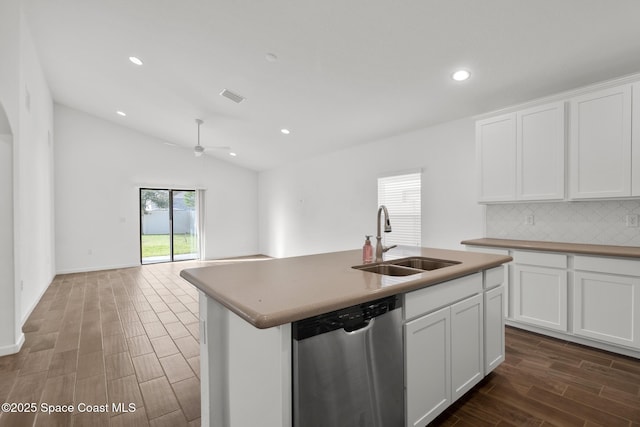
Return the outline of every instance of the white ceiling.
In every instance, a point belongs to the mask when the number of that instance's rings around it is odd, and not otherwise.
[[[229,145],[239,155],[233,159],[223,152],[212,153],[233,163],[260,171],[295,160],[458,118],[478,114],[580,86],[640,71],[640,0],[298,0],[23,0],[25,13],[55,101],[173,143],[191,147],[196,143],[196,118],[203,118],[202,141],[203,145]],[[470,69],[473,78],[463,84],[450,80],[450,74],[459,67]],[[247,98],[238,105],[218,94],[224,87]],[[132,54],[141,58],[145,66],[137,67],[127,60]],[[267,62],[266,53],[275,53],[279,61]],[[281,135],[280,128],[291,128],[291,135]],[[117,109],[127,112],[125,119],[116,115]]]

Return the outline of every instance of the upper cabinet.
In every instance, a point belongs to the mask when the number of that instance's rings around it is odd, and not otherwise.
[[[570,199],[584,199],[622,197],[632,196],[632,143],[631,139],[632,115],[632,85],[625,85],[591,93],[573,98],[570,102],[571,121],[569,149],[570,153]]]
[[[640,197],[640,82],[633,84],[632,91],[633,98],[632,99],[632,112],[633,113],[632,122],[632,196]]]
[[[517,183],[518,189],[517,200],[561,200],[565,196],[565,108],[563,102],[557,102],[517,112]]]
[[[478,167],[479,202],[491,202],[537,200],[563,200],[565,191],[565,124],[565,110],[563,102],[558,102],[478,121],[476,125],[476,144]]]
[[[478,183],[478,200],[482,203],[492,203],[526,201],[581,200],[640,197],[640,80],[639,75],[614,82],[573,92],[576,96],[566,95],[558,101],[476,121],[476,148]]]
[[[510,201],[515,199],[516,191],[516,147],[515,143],[516,135],[516,118],[515,113],[500,116],[476,122],[476,151],[477,167],[479,175],[478,183],[479,187],[479,201],[483,202],[500,201]]]

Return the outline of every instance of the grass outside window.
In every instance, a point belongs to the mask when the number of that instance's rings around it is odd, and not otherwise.
[[[170,237],[167,233],[163,235],[142,235],[142,258],[164,256],[168,256],[170,253]],[[195,238],[195,236],[188,234],[174,234],[174,255],[188,254],[197,252]]]

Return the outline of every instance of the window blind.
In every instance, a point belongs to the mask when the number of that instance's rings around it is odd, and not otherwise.
[[[385,205],[388,210],[392,228],[392,233],[384,233],[384,241],[387,246],[392,244],[415,246],[421,246],[421,173],[409,173],[400,175],[389,176],[378,178],[378,205]]]

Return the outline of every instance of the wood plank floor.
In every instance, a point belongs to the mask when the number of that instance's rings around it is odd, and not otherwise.
[[[514,328],[506,327],[506,360],[480,384],[436,419],[431,425],[462,427],[467,426],[640,426],[640,360],[566,342]]]
[[[200,426],[199,344],[197,291],[177,275],[181,269],[215,263],[182,262],[150,265],[134,268],[57,276],[23,327],[27,341],[17,355],[0,357],[0,402],[31,402],[58,405],[66,404],[109,405],[110,412],[59,413],[49,415],[42,412],[0,413],[0,427],[45,426]],[[640,426],[640,360],[617,355],[507,327],[507,360],[474,389],[434,421],[431,425],[454,426]],[[111,403],[134,404],[136,412],[112,411]]]
[[[19,354],[0,357],[0,402],[20,403],[33,402],[37,404],[37,412],[0,413],[0,427],[43,426],[200,426],[200,412],[198,295],[196,289],[178,276],[180,269],[216,263],[184,262],[148,265],[136,268],[63,275],[57,276],[48,288],[24,326],[25,342]],[[41,411],[42,402],[49,405],[74,405],[75,412],[47,414]],[[128,409],[131,403],[136,411],[126,412],[110,406],[119,403]],[[81,404],[97,408],[96,412],[78,412]]]

